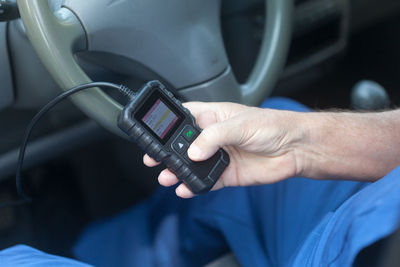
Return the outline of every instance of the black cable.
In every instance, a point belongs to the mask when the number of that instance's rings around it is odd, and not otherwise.
[[[27,144],[29,140],[32,130],[40,119],[51,109],[56,105],[66,98],[76,93],[86,89],[97,87],[105,87],[109,88],[116,89],[131,100],[135,98],[136,94],[128,88],[124,86],[106,82],[90,82],[92,83],[83,84],[75,87],[61,94],[55,98],[43,107],[34,117],[29,124],[25,131],[19,153],[19,156],[16,171],[16,184],[17,192],[21,199],[0,204],[0,208],[11,206],[19,205],[33,201],[26,193],[25,195],[22,185],[21,173],[25,154]]]

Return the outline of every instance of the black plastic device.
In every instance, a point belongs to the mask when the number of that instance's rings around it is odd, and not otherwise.
[[[229,156],[223,149],[219,149],[210,159],[200,162],[195,162],[189,159],[187,154],[187,150],[191,144],[201,132],[189,110],[182,106],[182,103],[158,81],[150,81],[138,93],[135,99],[131,100],[124,108],[119,117],[118,124],[119,128],[123,131],[150,156],[157,161],[163,163],[182,181],[188,186],[193,193],[198,194],[209,192],[229,164]]]

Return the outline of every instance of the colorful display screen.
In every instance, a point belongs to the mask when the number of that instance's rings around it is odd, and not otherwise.
[[[162,139],[164,139],[173,128],[178,121],[178,116],[170,109],[168,107],[161,99],[157,99],[156,101],[150,109],[144,116],[142,120],[156,135]]]

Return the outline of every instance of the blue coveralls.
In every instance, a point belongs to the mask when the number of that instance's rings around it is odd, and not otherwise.
[[[201,266],[228,252],[233,252],[242,266],[351,266],[358,252],[365,247],[390,234],[398,228],[400,220],[400,168],[397,168],[376,183],[365,183],[346,181],[318,181],[301,178],[292,178],[276,184],[263,186],[240,188],[227,188],[188,200],[183,200],[176,197],[173,188],[161,188],[150,198],[115,217],[89,225],[74,247],[74,254],[80,261],[97,266]],[[78,262],[46,254],[25,246],[18,246],[0,252],[0,266],[88,266]],[[303,111],[309,111],[306,107],[287,99],[279,98],[271,98],[263,103],[263,107]]]

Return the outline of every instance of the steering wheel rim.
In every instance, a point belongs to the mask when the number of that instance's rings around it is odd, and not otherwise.
[[[27,34],[37,54],[55,81],[64,91],[79,84],[91,82],[91,80],[77,63],[74,57],[74,51],[85,50],[87,46],[86,39],[82,37],[86,34],[81,23],[72,12],[64,8],[55,13],[49,8],[48,1],[38,0],[17,0],[21,16],[25,26]],[[257,61],[247,82],[242,85],[238,85],[235,78],[231,78],[239,89],[231,93],[238,95],[228,100],[250,105],[257,105],[270,94],[282,71],[288,51],[291,33],[291,17],[293,4],[291,0],[266,0],[266,25],[262,44]],[[80,93],[72,97],[72,101],[86,114],[104,127],[118,135],[125,136],[119,129],[116,122],[122,106],[98,88],[94,88]],[[230,70],[229,65],[225,72],[229,74]]]

